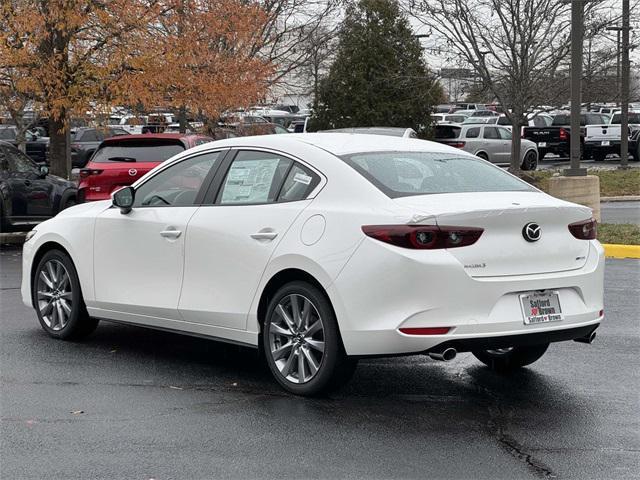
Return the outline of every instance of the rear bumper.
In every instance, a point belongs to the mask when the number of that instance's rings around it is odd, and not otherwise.
[[[538,274],[472,278],[452,255],[444,250],[432,252],[427,263],[412,253],[400,254],[383,245],[365,241],[327,291],[336,312],[344,346],[348,356],[385,356],[427,352],[447,344],[463,351],[484,345],[495,348],[517,344],[540,343],[568,340],[586,335],[602,321],[604,279],[604,250],[597,241],[590,242],[588,258],[581,267],[566,271]],[[520,294],[538,290],[557,290],[564,318],[558,321],[532,325],[524,324]],[[450,332],[439,335],[411,335],[401,332],[399,328],[430,328],[447,327]]]

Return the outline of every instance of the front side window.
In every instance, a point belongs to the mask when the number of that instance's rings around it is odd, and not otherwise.
[[[348,164],[388,196],[392,198],[407,196],[443,193],[522,191],[535,191],[530,185],[512,176],[501,169],[474,157],[468,157],[449,153],[421,152],[364,152],[340,157]]]
[[[7,157],[8,161],[9,170],[19,173],[37,173],[38,170],[36,166],[28,156],[22,152],[17,149],[13,148],[5,148],[5,153]]]
[[[512,138],[512,132],[505,128],[499,128],[497,129],[502,140],[511,140]]]
[[[275,154],[255,151],[240,151],[236,156],[226,176],[218,197],[218,203],[223,205],[258,204],[275,202],[284,178],[292,163],[290,159]]]
[[[159,173],[137,188],[133,207],[161,206],[189,206],[194,204],[197,195],[209,171],[216,166],[220,158],[220,152],[212,152],[206,154],[193,157],[175,164]]]

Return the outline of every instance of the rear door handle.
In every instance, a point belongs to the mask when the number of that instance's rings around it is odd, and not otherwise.
[[[276,238],[278,234],[277,232],[268,231],[266,232],[259,232],[251,234],[250,235],[251,238],[258,240],[272,240]]]
[[[175,239],[179,238],[182,232],[179,230],[169,227],[167,229],[160,232],[161,236],[166,238]]]

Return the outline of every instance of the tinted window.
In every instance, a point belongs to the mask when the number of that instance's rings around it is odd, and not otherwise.
[[[457,123],[461,123],[467,118],[463,115],[448,115],[447,117],[446,115],[446,120],[452,122]]]
[[[11,141],[15,139],[16,137],[16,133],[14,129],[12,128],[0,128],[0,140],[7,140]]]
[[[270,203],[275,201],[285,176],[292,163],[290,159],[269,153],[249,151],[240,151],[235,158],[227,174],[221,190],[218,196],[218,202],[223,205],[252,204]]]
[[[193,205],[197,194],[209,171],[219,160],[220,152],[214,152],[188,159],[175,164],[159,173],[137,188],[134,207],[147,206],[186,206]]]
[[[436,125],[434,131],[435,129],[435,139],[454,139],[459,137],[461,129],[461,127],[448,125]]]
[[[107,137],[117,136],[122,135],[127,135],[130,133],[125,130],[119,129],[109,129],[107,132]]]
[[[374,152],[353,154],[341,158],[387,195],[393,197],[441,193],[500,191],[532,191],[533,187],[498,168],[476,158],[460,156],[448,153],[406,152]]]
[[[631,111],[628,115],[628,123],[631,124],[640,124],[640,113],[637,112],[631,113]],[[612,124],[621,124],[621,113],[615,113],[612,118],[611,123]]]
[[[313,190],[319,182],[319,178],[312,172],[298,163],[295,163],[289,172],[278,197],[278,201],[293,201],[305,199]]]
[[[4,147],[5,155],[8,161],[8,166],[10,171],[14,172],[23,173],[34,173],[38,170],[36,166],[30,158],[16,148]]]
[[[472,128],[469,128],[466,133],[465,137],[468,138],[478,138],[480,133],[480,127],[476,127]]]
[[[81,137],[79,141],[84,142],[95,142],[100,141],[98,137],[97,132],[96,130],[88,130],[83,132]]]
[[[553,117],[552,125],[555,126],[562,126],[569,125],[570,123],[570,117],[567,115],[557,115]]]
[[[116,161],[139,162],[162,162],[183,151],[186,148],[180,143],[164,143],[132,141],[130,142],[114,143],[110,143],[99,148],[91,159],[92,162],[111,162]]]
[[[511,125],[511,121],[505,116],[506,117],[499,117],[497,123],[499,125]]]
[[[485,127],[484,130],[483,134],[483,138],[488,139],[499,139],[499,135],[496,127]]]

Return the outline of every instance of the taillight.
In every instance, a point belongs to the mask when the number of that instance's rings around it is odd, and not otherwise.
[[[591,240],[596,239],[597,233],[597,221],[593,218],[583,221],[572,223],[568,225],[568,229],[575,238],[585,240]]]
[[[568,133],[564,128],[560,128],[559,132],[559,136],[560,140],[565,141],[568,139]]]
[[[466,246],[474,244],[480,237],[483,231],[483,228],[467,227],[444,226],[394,225],[371,225],[362,227],[362,231],[368,236],[377,240],[397,246],[412,249],[433,249],[454,248]]]
[[[415,328],[399,328],[400,332],[410,335],[441,335],[446,334],[452,329],[449,327],[419,327]]]
[[[86,178],[92,175],[97,175],[101,174],[104,170],[96,169],[81,169],[79,173],[81,179],[82,178]]]
[[[457,148],[462,148],[464,147],[466,142],[460,141],[458,142],[448,143],[449,146]]]

